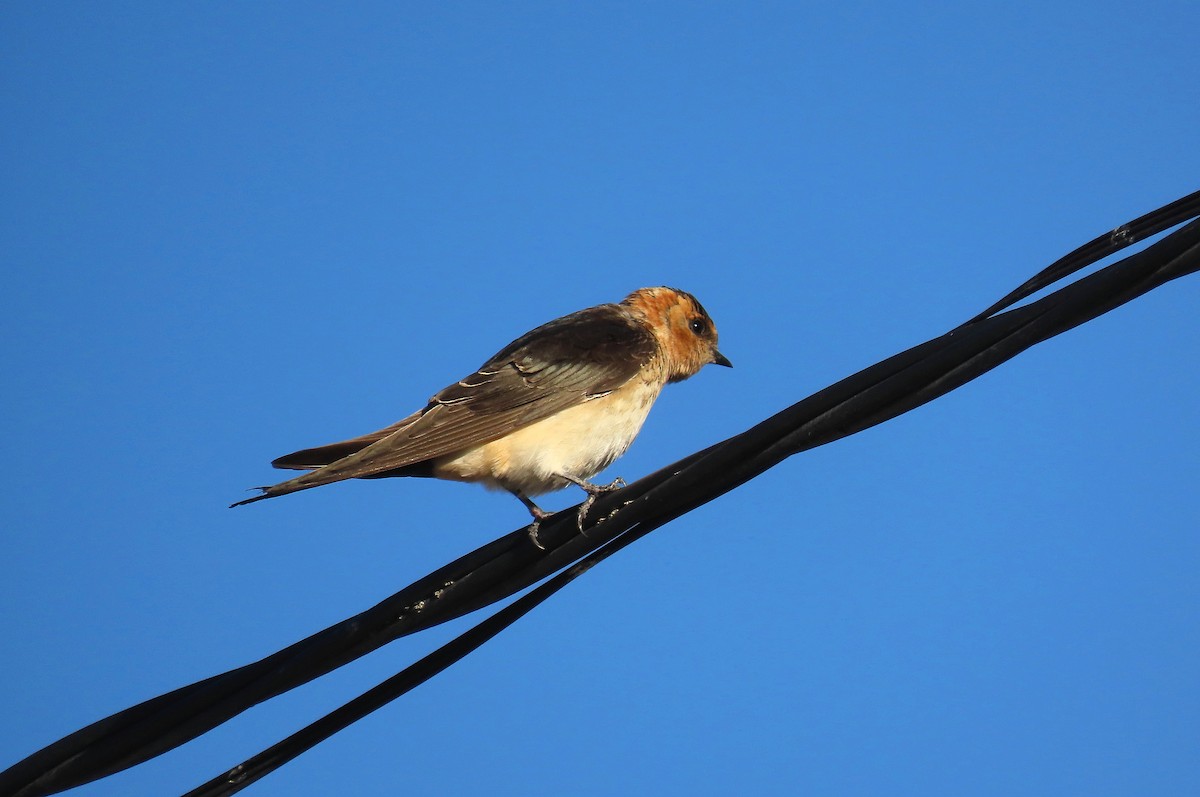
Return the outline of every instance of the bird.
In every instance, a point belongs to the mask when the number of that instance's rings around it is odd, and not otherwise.
[[[623,485],[622,479],[603,486],[587,481],[622,455],[637,436],[650,409],[666,384],[683,381],[710,364],[733,367],[717,347],[717,328],[697,298],[679,289],[660,286],[637,289],[618,303],[600,304],[550,321],[515,339],[471,374],[433,395],[422,409],[384,428],[359,437],[290,453],[271,462],[275,468],[309,471],[303,475],[259,489],[261,494],[233,503],[235,507],[352,478],[429,477],[475,483],[510,492],[523,503],[533,517],[530,534],[535,543],[537,524],[551,514],[537,505],[531,497],[577,485],[588,495],[579,513],[580,530],[587,510],[598,495]]]

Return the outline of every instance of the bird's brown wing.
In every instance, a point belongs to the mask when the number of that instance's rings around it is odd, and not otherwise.
[[[654,355],[657,346],[652,333],[615,305],[600,305],[551,321],[512,342],[471,375],[437,393],[423,410],[385,429],[355,439],[285,455],[272,464],[285,468],[317,468],[302,476],[263,489],[263,494],[239,503],[247,503],[346,479],[376,476],[495,440],[507,434],[626,384]]]
[[[359,451],[391,434],[400,428],[410,425],[427,411],[423,409],[387,427],[359,437],[294,452],[272,460],[272,466],[279,469],[300,470],[311,470],[325,466]]]

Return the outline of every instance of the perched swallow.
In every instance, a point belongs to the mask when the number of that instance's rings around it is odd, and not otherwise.
[[[586,481],[623,454],[637,435],[651,407],[665,384],[690,378],[708,364],[732,365],[717,349],[717,330],[707,312],[691,294],[663,286],[636,290],[618,304],[602,304],[552,320],[512,342],[471,375],[435,394],[424,408],[384,429],[356,438],[288,454],[273,461],[275,468],[311,471],[304,475],[261,489],[264,493],[232,505],[237,506],[347,479],[416,476],[474,482],[510,492],[524,503],[537,522],[548,515],[530,497],[576,484],[589,493],[579,521],[596,495],[618,485],[599,486]]]

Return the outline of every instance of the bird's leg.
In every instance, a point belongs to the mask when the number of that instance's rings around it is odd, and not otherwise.
[[[553,514],[542,509],[520,490],[513,489],[509,491],[524,504],[534,518],[533,522],[530,524],[528,533],[531,541],[541,550],[545,550],[545,548],[540,542],[537,535],[541,520]]]
[[[577,518],[578,527],[581,533],[585,533],[583,529],[584,520],[588,512],[595,501],[598,495],[620,489],[626,486],[625,482],[620,476],[607,485],[598,485],[565,473],[559,473],[554,474],[578,486],[587,493],[587,498],[581,506]]]

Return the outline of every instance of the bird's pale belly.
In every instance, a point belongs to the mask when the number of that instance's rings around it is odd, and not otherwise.
[[[662,385],[643,383],[624,387],[607,395],[568,409],[481,446],[440,458],[433,463],[433,474],[440,478],[482,483],[488,487],[517,490],[527,495],[536,495],[566,487],[569,482],[557,474],[566,474],[586,480],[605,468],[626,451],[638,433]]]

